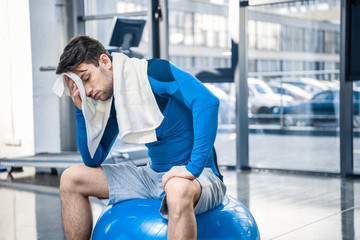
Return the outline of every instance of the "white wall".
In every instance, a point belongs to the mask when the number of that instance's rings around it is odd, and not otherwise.
[[[73,114],[74,110],[69,99],[59,99],[52,91],[52,86],[56,78],[55,71],[41,71],[40,67],[56,67],[63,48],[67,42],[69,24],[68,11],[72,1],[66,0],[0,0],[0,51],[1,55],[0,62],[0,158],[9,158],[32,155],[44,152],[57,153],[64,150],[77,148],[74,139],[74,118]]]
[[[0,70],[1,74],[0,83],[0,157],[10,157],[31,155],[34,154],[33,93],[32,64],[30,29],[29,4],[27,0],[0,0],[0,50],[1,54],[0,63]]]

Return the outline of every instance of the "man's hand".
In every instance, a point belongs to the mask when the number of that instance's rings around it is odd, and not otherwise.
[[[82,108],[82,101],[80,97],[80,92],[74,81],[67,76],[65,76],[65,80],[66,84],[68,87],[70,91],[70,95],[73,101],[77,108],[81,110]]]
[[[186,166],[173,166],[168,172],[163,175],[162,180],[162,186],[164,190],[165,188],[165,186],[168,181],[172,178],[175,177],[179,177],[192,180],[197,178],[189,172],[185,167]]]

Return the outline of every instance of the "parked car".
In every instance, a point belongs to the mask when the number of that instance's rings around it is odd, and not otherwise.
[[[285,83],[273,83],[275,82],[269,84],[269,85],[275,93],[280,94],[282,94],[290,96],[296,101],[300,101],[309,99],[313,96],[312,95],[299,87],[296,86],[291,84]]]
[[[269,123],[274,120],[273,109],[276,107],[286,106],[293,102],[294,98],[290,96],[286,95],[276,94],[269,86],[269,85],[262,80],[253,78],[248,78],[248,115],[250,119],[256,121],[260,123]],[[219,119],[220,124],[235,124],[235,109],[236,103],[235,92],[235,88],[234,84],[227,88],[222,88],[215,84],[205,83],[206,87],[219,98],[220,102]]]
[[[281,83],[284,84],[284,83],[293,85],[302,89],[306,92],[312,96],[320,92],[328,90],[337,90],[339,89],[338,85],[339,86],[338,82],[323,81],[321,80],[309,78],[284,78],[280,79],[277,79],[269,80],[269,84],[277,83]]]
[[[339,90],[340,88],[340,81],[338,80],[332,80],[324,81],[326,80],[321,80],[322,83],[326,85],[332,90]]]
[[[323,124],[336,124],[339,119],[339,90],[327,90],[316,94],[308,101],[298,104],[291,105],[283,107],[282,112],[284,119],[284,124],[288,126],[295,125],[306,125],[315,126]],[[353,113],[353,127],[360,127],[360,91],[353,91],[353,106],[354,104]],[[281,114],[281,108],[274,108],[274,114]]]
[[[269,85],[262,80],[253,78],[248,78],[248,89],[249,95],[248,100],[250,108],[250,112],[253,118],[257,120],[260,123],[269,123],[273,121],[273,109],[277,107],[287,106],[293,102],[294,98],[290,96],[286,95],[277,94],[273,91]]]

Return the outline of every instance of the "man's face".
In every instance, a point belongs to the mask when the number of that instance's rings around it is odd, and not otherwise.
[[[100,58],[99,63],[99,68],[92,64],[84,63],[80,64],[76,70],[76,73],[82,80],[85,90],[87,96],[95,99],[99,99],[103,101],[108,100],[113,94],[113,81],[112,64],[110,60],[107,56],[103,54]]]

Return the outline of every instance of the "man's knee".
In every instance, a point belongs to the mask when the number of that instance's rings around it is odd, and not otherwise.
[[[201,186],[197,180],[190,180],[182,178],[175,177],[170,179],[166,185],[165,189],[168,207],[171,209],[182,211],[183,208],[191,207],[193,208],[197,202],[200,196],[201,192]]]
[[[60,194],[72,193],[73,192],[78,192],[82,183],[81,173],[83,170],[82,171],[83,166],[79,165],[75,165],[70,167],[63,171],[61,175],[60,182]]]

